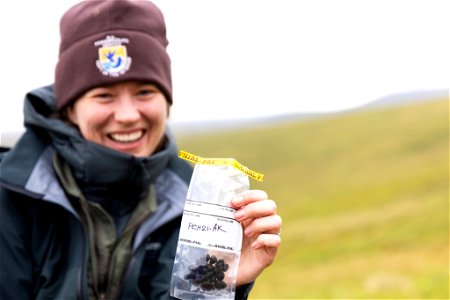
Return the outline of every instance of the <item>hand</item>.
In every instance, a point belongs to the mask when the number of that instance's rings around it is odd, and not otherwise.
[[[268,195],[264,191],[256,190],[251,190],[242,193],[234,197],[231,201],[231,206],[237,210],[234,218],[242,224],[244,233],[243,237],[242,248],[236,284],[238,286],[254,281],[265,268],[271,265],[274,260],[281,242],[280,233],[282,221],[281,217],[276,212],[277,209],[276,204],[273,200],[268,199]]]

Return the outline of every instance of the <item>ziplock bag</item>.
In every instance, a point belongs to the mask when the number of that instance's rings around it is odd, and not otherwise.
[[[183,299],[234,299],[236,280],[241,250],[243,233],[241,224],[233,218],[235,210],[229,206],[233,196],[249,189],[249,176],[258,180],[262,181],[263,175],[248,169],[233,159],[219,158],[202,158],[180,150],[180,157],[196,163],[187,194],[173,269],[170,291],[171,296]]]

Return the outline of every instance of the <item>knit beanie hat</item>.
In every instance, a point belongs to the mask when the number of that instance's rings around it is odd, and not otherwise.
[[[60,23],[60,39],[59,60],[56,67],[54,85],[56,100],[56,109],[60,110],[90,89],[128,80],[138,80],[155,84],[163,93],[170,104],[172,103],[172,88],[170,59],[166,51],[167,43],[164,18],[160,10],[152,2],[139,0],[86,0],[69,9],[62,17]]]

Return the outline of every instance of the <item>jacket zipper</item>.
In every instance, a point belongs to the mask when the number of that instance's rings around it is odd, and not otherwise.
[[[83,229],[83,233],[82,246],[83,250],[81,254],[81,260],[80,267],[78,272],[78,276],[77,291],[78,297],[76,297],[80,300],[84,300],[88,297],[84,297],[83,292],[83,276],[84,272],[83,272],[85,264],[86,246],[87,248],[85,236],[86,233],[83,224],[80,225]]]

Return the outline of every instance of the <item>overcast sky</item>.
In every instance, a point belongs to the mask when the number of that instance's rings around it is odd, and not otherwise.
[[[346,0],[154,0],[165,14],[173,70],[174,102],[171,118],[172,122],[232,118],[249,118],[297,112],[331,111],[355,107],[387,95],[412,91],[449,88],[450,78],[450,0],[378,0],[374,1]],[[59,18],[66,9],[79,1],[69,0],[24,0],[3,2],[0,13],[1,73],[0,132],[22,129],[22,107],[24,94],[34,88],[52,83],[59,42]]]

